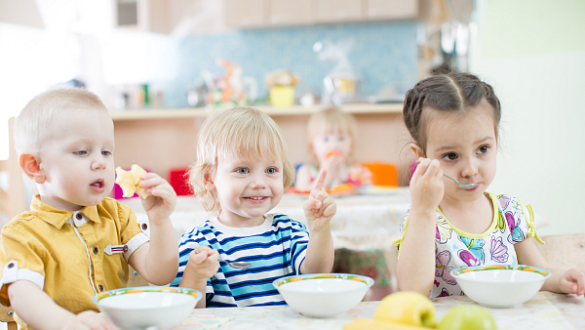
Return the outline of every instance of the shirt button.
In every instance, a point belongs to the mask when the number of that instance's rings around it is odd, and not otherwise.
[[[142,223],[141,227],[143,231],[147,230],[148,226],[146,223]]]
[[[76,213],[76,219],[78,220],[82,220],[83,218],[82,214],[80,213]]]
[[[101,284],[100,285],[99,283],[98,288],[101,293],[104,289],[103,285]]]
[[[15,266],[13,262],[10,262],[8,265],[8,267],[9,269],[14,267]]]
[[[92,250],[95,255],[97,255],[99,251],[97,246],[94,246]]]

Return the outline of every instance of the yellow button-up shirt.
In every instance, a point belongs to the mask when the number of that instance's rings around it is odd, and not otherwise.
[[[14,218],[3,228],[0,241],[0,304],[10,306],[6,285],[18,280],[27,280],[36,284],[43,290],[60,306],[76,314],[88,310],[100,311],[91,300],[93,296],[104,291],[125,287],[129,277],[128,262],[131,254],[140,246],[149,240],[147,235],[143,233],[131,209],[110,198],[106,198],[97,206],[88,206],[76,212],[60,210],[43,203],[37,194],[33,199],[30,210]]]

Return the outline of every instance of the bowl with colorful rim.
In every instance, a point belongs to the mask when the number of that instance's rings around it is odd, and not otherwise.
[[[134,287],[111,290],[94,296],[92,300],[111,322],[121,329],[140,329],[155,328],[159,330],[164,330],[172,328],[181,324],[193,310],[198,301],[203,297],[200,291],[190,289],[170,287],[154,286],[146,287]]]
[[[374,280],[369,277],[360,275],[331,273],[324,273],[322,274],[308,274],[283,277],[273,281],[273,285],[279,292],[289,306],[303,315],[311,317],[330,317],[340,313],[347,312],[361,302],[369,288],[374,284]]]
[[[462,290],[469,298],[482,305],[489,307],[495,307],[502,308],[515,306],[523,303],[531,299],[541,288],[547,278],[551,275],[550,271],[542,268],[526,265],[484,265],[480,266],[463,267],[453,270],[450,273],[456,280]]]

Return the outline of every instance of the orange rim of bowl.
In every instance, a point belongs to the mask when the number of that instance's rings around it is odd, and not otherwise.
[[[450,272],[453,277],[457,277],[459,275],[472,272],[484,271],[497,270],[515,270],[520,271],[531,272],[539,274],[546,278],[550,276],[551,272],[545,269],[533,266],[523,265],[484,265],[482,266],[476,266],[464,267],[453,270]]]
[[[326,273],[322,274],[318,274],[298,275],[285,277],[278,279],[273,282],[273,286],[277,288],[285,284],[293,282],[309,280],[318,279],[339,279],[350,280],[364,283],[366,286],[370,287],[374,284],[374,280],[369,277],[361,275],[349,274]]]
[[[107,291],[98,295],[94,296],[92,300],[96,304],[100,301],[106,298],[114,296],[118,296],[128,294],[147,292],[172,293],[176,293],[189,295],[195,298],[200,298],[201,294],[199,291],[190,289],[183,288],[167,287],[151,287],[140,287],[124,288]]]

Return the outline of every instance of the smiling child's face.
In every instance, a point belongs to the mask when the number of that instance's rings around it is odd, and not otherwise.
[[[283,165],[282,161],[248,159],[241,157],[235,159],[218,161],[216,171],[211,176],[211,180],[206,183],[206,188],[214,192],[221,206],[220,221],[226,225],[233,227],[250,227],[257,226],[263,223],[265,214],[276,206],[280,201],[284,192],[283,179]]]
[[[56,208],[64,210],[75,211],[87,206],[97,205],[111,192],[114,182],[115,174],[113,151],[114,153],[114,129],[112,120],[107,111],[95,109],[76,109],[67,111],[59,111],[51,121],[51,133],[43,145],[39,155],[41,169],[45,175],[46,181],[38,186],[42,201]]]
[[[472,184],[479,183],[478,187],[469,190],[457,188],[454,182],[444,177],[445,197],[459,200],[470,201],[479,198],[491,183],[495,175],[496,167],[497,141],[493,116],[494,110],[484,98],[476,107],[464,113],[447,113],[431,110],[425,120],[428,124],[426,157],[439,160],[444,173],[456,179],[463,184]]]

